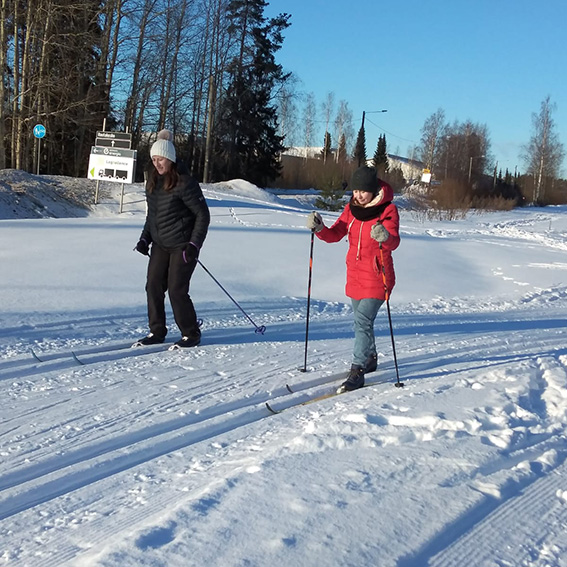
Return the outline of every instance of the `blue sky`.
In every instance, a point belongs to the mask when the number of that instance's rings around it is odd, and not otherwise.
[[[524,162],[520,159],[521,147],[527,143],[532,133],[532,114],[539,112],[542,101],[549,95],[556,108],[553,117],[560,140],[567,147],[567,0],[406,0],[402,2],[375,0],[271,0],[265,14],[269,17],[283,12],[291,14],[291,26],[286,30],[284,46],[277,54],[278,62],[301,79],[300,88],[303,92],[313,92],[319,105],[324,101],[328,92],[334,92],[336,102],[346,99],[355,118],[355,130],[359,129],[363,111],[387,109],[388,113],[366,114],[367,153],[373,154],[379,134],[385,133],[389,152],[406,155],[409,147],[418,143],[425,120],[440,108],[444,110],[448,122],[469,120],[488,126],[493,156],[501,169],[524,171]],[[566,159],[561,174],[567,176]]]

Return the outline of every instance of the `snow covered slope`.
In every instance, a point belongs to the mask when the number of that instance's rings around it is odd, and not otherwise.
[[[260,335],[204,270],[197,269],[190,290],[203,325],[203,343],[197,348],[169,353],[166,347],[130,349],[131,342],[147,333],[144,285],[146,258],[132,251],[142,228],[145,206],[141,185],[126,186],[123,213],[119,213],[120,185],[110,186],[88,215],[65,200],[41,217],[0,202],[0,298],[0,391],[0,565],[44,567],[332,566],[383,567],[567,567],[567,259],[567,210],[558,207],[476,215],[454,222],[425,222],[401,210],[402,243],[394,255],[398,284],[390,301],[402,388],[393,385],[396,378],[386,310],[376,321],[380,345],[379,370],[368,377],[372,387],[307,405],[300,403],[334,389],[349,365],[353,337],[350,306],[344,295],[346,243],[315,245],[307,372],[299,372],[304,362],[309,233],[304,227],[312,198],[301,193],[270,194],[243,181],[203,186],[213,221],[200,259],[266,334]],[[73,193],[77,180],[59,178],[58,185]],[[4,171],[0,181],[10,186],[10,176],[24,174]],[[171,318],[169,342],[179,334]],[[264,402],[286,411],[271,415]],[[325,213],[329,224],[338,215]]]

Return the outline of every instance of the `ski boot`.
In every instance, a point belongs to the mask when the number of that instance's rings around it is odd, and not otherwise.
[[[377,369],[377,353],[373,353],[368,356],[368,357],[365,364],[364,370],[365,374],[375,372]]]
[[[360,366],[356,365],[352,365],[350,370],[346,381],[337,389],[337,393],[343,393],[349,391],[355,390],[364,386],[364,374],[365,370]]]
[[[134,343],[133,347],[141,346],[145,346],[164,343],[165,337],[158,336],[150,332],[147,336],[141,339]]]

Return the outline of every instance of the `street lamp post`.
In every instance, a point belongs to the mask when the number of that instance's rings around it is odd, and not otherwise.
[[[361,128],[363,129],[364,127],[365,119],[365,115],[368,113],[384,113],[388,111],[387,109],[381,109],[383,110],[371,111],[364,111],[363,109],[362,118]]]
[[[477,156],[472,156],[471,155],[469,165],[468,180],[469,186],[471,182],[472,169],[472,165],[473,159],[476,159],[485,157],[485,155],[481,155]]]

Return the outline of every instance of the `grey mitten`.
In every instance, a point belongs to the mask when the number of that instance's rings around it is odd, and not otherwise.
[[[382,243],[386,241],[390,236],[389,232],[385,229],[383,225],[378,222],[371,228],[370,235],[376,242]]]
[[[324,225],[321,215],[316,211],[310,213],[307,219],[306,224],[307,228],[315,232],[319,232],[323,229]]]

